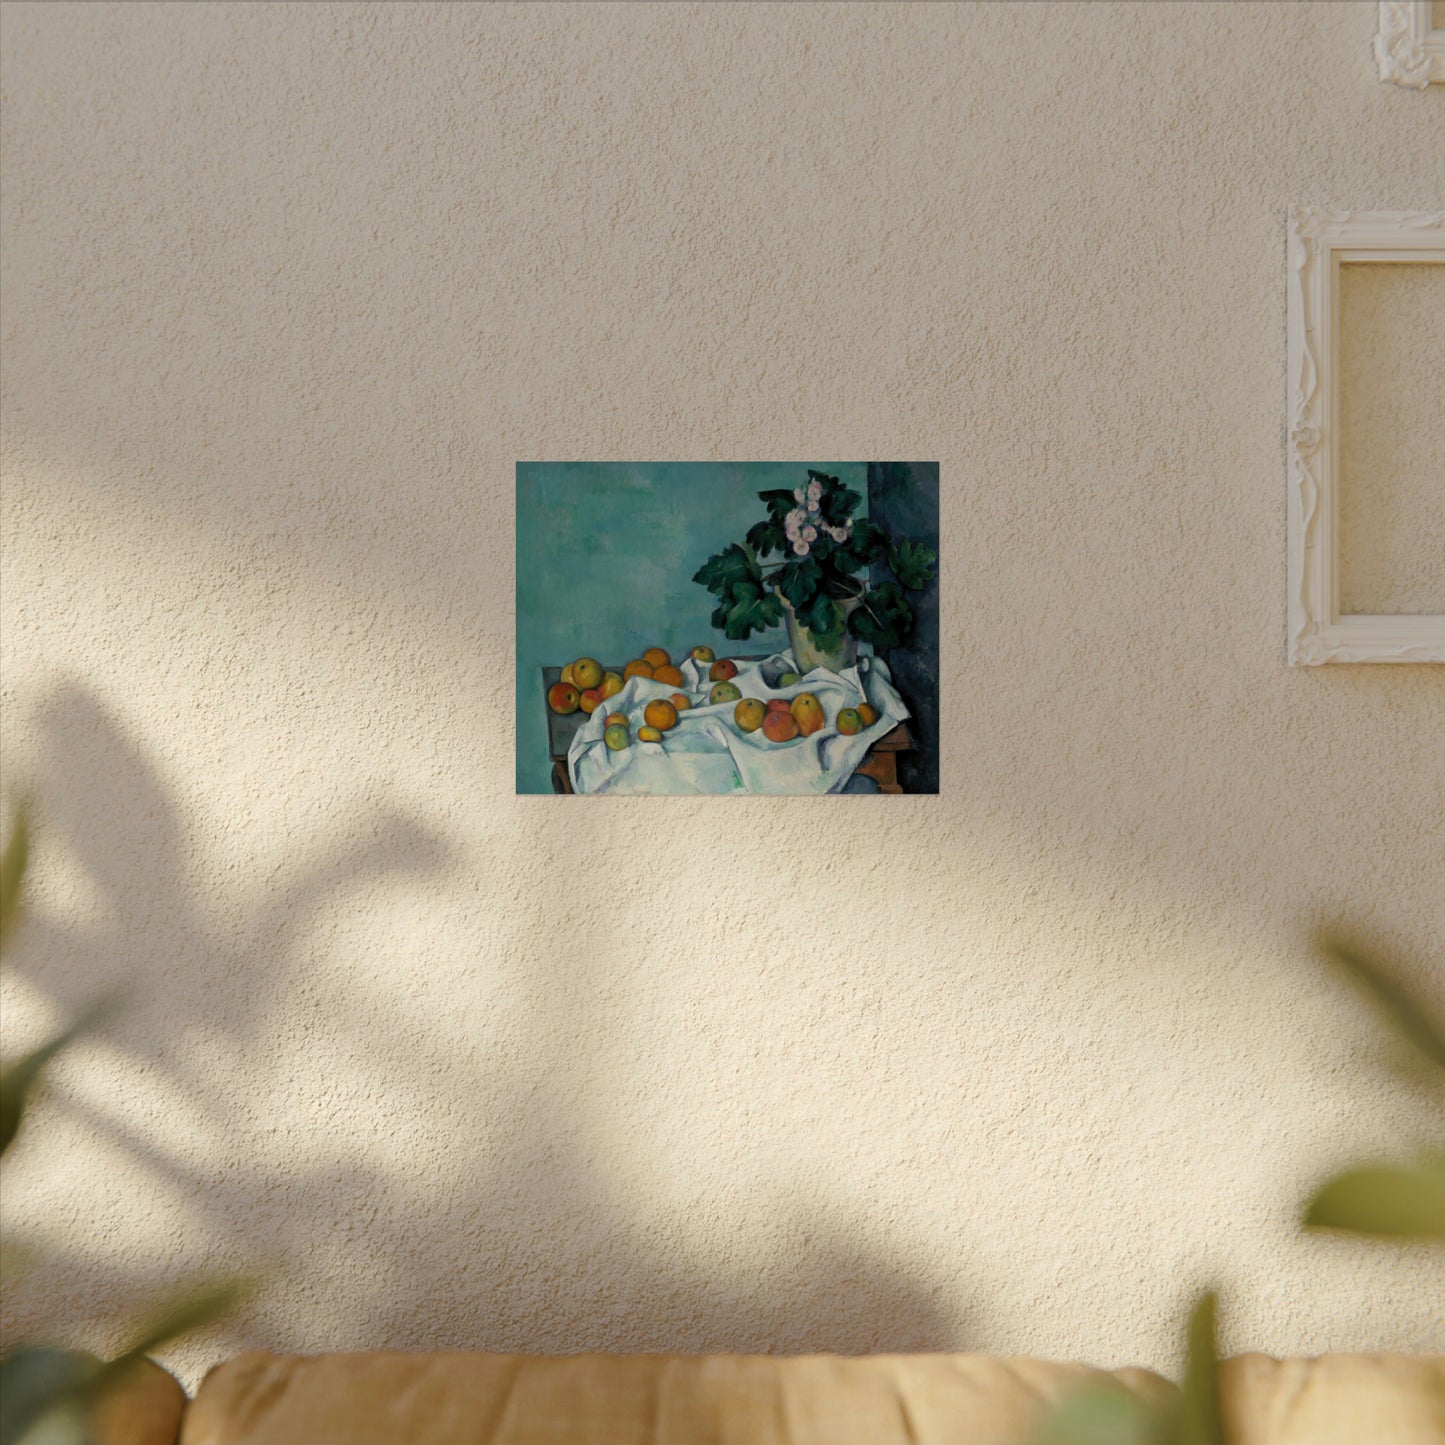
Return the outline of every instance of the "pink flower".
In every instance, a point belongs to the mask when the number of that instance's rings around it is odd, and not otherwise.
[[[794,542],[793,547],[794,552],[799,556],[807,556],[810,550],[810,545],[807,541],[799,540]]]
[[[801,539],[805,542],[809,544],[816,541],[818,533],[816,528],[810,525],[803,528],[801,534]]]

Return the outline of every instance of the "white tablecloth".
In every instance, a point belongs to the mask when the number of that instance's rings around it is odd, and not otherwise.
[[[811,736],[780,744],[769,741],[761,730],[745,734],[734,721],[735,701],[709,706],[708,664],[682,663],[685,685],[680,689],[642,677],[630,678],[621,692],[598,707],[574,738],[567,760],[573,789],[577,794],[816,794],[842,791],[870,747],[910,715],[883,660],[867,655],[841,674],[818,668],[786,689],[769,684],[796,667],[789,652],[742,665],[734,681],[742,697],[791,699],[806,691],[815,694],[823,708],[827,724]],[[637,741],[647,702],[681,691],[694,702],[660,744]],[[839,735],[834,723],[838,711],[866,700],[878,711],[878,721],[854,736]],[[607,715],[624,712],[629,720],[631,743],[625,750],[611,751],[602,739]]]

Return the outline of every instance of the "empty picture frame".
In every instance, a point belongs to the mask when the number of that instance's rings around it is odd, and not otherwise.
[[[1288,662],[1293,665],[1351,662],[1445,662],[1445,615],[1372,615],[1340,612],[1341,508],[1340,481],[1340,266],[1361,263],[1445,264],[1445,212],[1343,212],[1301,206],[1290,211],[1287,364],[1289,382],[1288,479]]]
[[[1445,0],[1380,0],[1378,25],[1373,46],[1381,81],[1421,90],[1433,83],[1445,83]]]

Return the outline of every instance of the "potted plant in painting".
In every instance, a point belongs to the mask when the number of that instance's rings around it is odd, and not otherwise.
[[[903,645],[913,633],[914,613],[906,593],[923,589],[935,577],[936,552],[909,538],[895,540],[872,520],[854,515],[863,497],[838,479],[809,470],[807,486],[758,492],[769,516],[748,530],[745,543],[733,543],[708,559],[693,577],[718,600],[710,621],[730,639],[739,641],[784,621],[795,663],[804,675],[816,667],[839,671],[854,664],[859,640],[880,649]],[[867,578],[871,566],[885,564],[893,576],[877,584]],[[782,561],[762,561],[777,552]]]

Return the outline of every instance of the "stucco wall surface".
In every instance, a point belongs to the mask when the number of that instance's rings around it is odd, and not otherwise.
[[[270,1283],[244,1315],[168,1356],[189,1377],[234,1348],[980,1349],[1173,1367],[1181,1306],[1197,1283],[1222,1283],[1226,1346],[1282,1352],[1445,1346],[1440,1256],[1297,1234],[1298,1201],[1328,1167],[1439,1135],[1438,1109],[1393,1074],[1360,1006],[1313,964],[1303,939],[1317,921],[1349,917],[1441,1004],[1445,668],[1284,666],[1285,214],[1290,203],[1417,209],[1445,204],[1445,93],[1379,85],[1370,51],[1376,6],[1361,4],[544,6],[12,4],[3,8],[3,735],[6,805],[28,786],[40,802],[35,904],[5,984],[6,1030],[17,1048],[114,978],[129,980],[131,1006],[67,1061],[6,1168],[5,1221],[68,1255],[14,1297],[12,1326],[55,1308],[79,1321],[194,1269],[256,1265]],[[517,458],[786,458],[936,457],[943,474],[943,793],[936,798],[577,801],[514,796],[512,474]]]
[[[1445,614],[1445,264],[1367,264],[1343,265],[1340,275],[1340,609],[1342,613]]]

